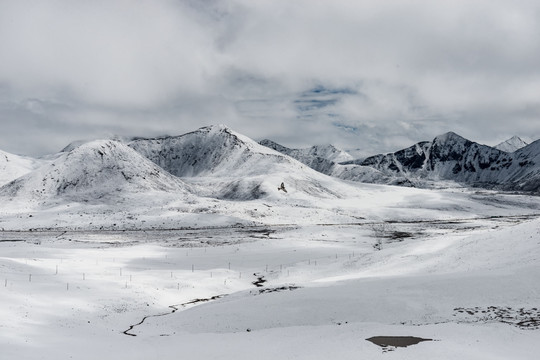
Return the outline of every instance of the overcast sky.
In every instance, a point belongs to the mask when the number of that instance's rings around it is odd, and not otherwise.
[[[209,124],[224,124],[254,139],[269,138],[291,148],[330,143],[345,149],[358,149],[364,154],[394,151],[451,130],[476,142],[492,145],[516,135],[533,140],[540,139],[540,1],[456,0],[449,1],[339,0],[98,0],[88,1],[64,0],[0,0],[0,150],[34,156],[56,152],[73,140],[106,137],[114,135],[137,136],[178,135]]]

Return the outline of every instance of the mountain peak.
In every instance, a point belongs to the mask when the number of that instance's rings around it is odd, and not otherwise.
[[[214,125],[205,126],[198,129],[194,132],[200,132],[207,133],[211,135],[222,133],[232,134],[237,135],[234,131],[227,126],[223,124],[212,124]]]
[[[528,145],[528,143],[523,140],[519,137],[518,136],[514,136],[509,139],[503,142],[502,142],[494,147],[495,148],[502,151],[510,153],[514,152]]]
[[[224,124],[214,124],[204,127],[200,128],[203,129],[208,129],[214,131],[219,131],[230,130],[230,128]]]
[[[452,131],[451,131],[446,133],[436,136],[433,142],[443,143],[452,142],[459,142],[468,141],[468,140]]]
[[[180,136],[156,139],[138,139],[129,143],[130,147],[175,176],[186,177],[221,174],[227,176],[234,172],[245,172],[256,168],[255,164],[267,155],[276,156],[276,152],[256,143],[251,139],[232,130],[224,125],[213,125],[200,128],[192,132]]]

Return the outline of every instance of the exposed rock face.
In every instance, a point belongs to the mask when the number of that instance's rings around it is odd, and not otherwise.
[[[451,180],[469,185],[501,188],[507,190],[539,191],[538,179],[540,155],[540,145],[538,141],[513,153],[506,152],[470,141],[454,133],[450,132],[436,137],[432,142],[421,142],[410,147],[390,154],[372,156],[362,161],[360,165],[372,167],[386,174],[402,175],[408,178],[423,178],[433,180]]]

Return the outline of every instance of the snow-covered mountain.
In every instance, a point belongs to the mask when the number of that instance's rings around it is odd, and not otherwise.
[[[25,157],[12,154],[6,152],[0,151],[0,186],[1,186],[13,180],[30,172],[35,169],[44,164],[44,161],[42,161],[28,157]]]
[[[314,146],[310,148],[302,149],[291,149],[267,139],[258,142],[262,145],[275,150],[283,154],[285,154],[295,159],[317,171],[327,174],[329,174],[336,162],[351,160],[353,158],[344,152],[330,145],[324,146]]]
[[[158,191],[180,194],[187,194],[186,187],[182,181],[166,172],[127,146],[118,142],[110,140],[98,140],[78,146],[71,151],[59,156],[56,160],[37,169],[7,184],[0,188],[0,196],[32,200],[64,199],[79,202],[100,202],[121,197],[130,194]]]
[[[197,176],[220,175],[227,176],[236,173],[246,176],[253,174],[259,174],[261,167],[257,166],[262,159],[269,163],[269,159],[277,163],[291,161],[280,154],[260,145],[248,138],[235,132],[223,125],[218,125],[201,128],[185,135],[156,138],[141,138],[128,143],[128,146],[172,174],[179,177],[193,177]]]
[[[62,149],[60,152],[62,153],[66,153],[71,151],[86,143],[87,143],[93,140],[75,140],[77,141],[73,141]]]
[[[315,170],[324,174],[344,180],[367,183],[407,186],[414,186],[412,182],[402,176],[392,174],[388,175],[372,167],[359,165],[353,160],[351,155],[343,151],[336,148],[332,145],[315,146],[305,149],[294,149],[288,148],[270,140],[265,139],[259,142],[260,144],[292,157]]]
[[[261,145],[223,125],[217,125],[202,128],[180,136],[145,139],[138,139],[128,143],[128,146],[172,174],[182,178],[199,189],[198,195],[237,200],[247,200],[261,198],[276,192],[277,187],[283,182],[287,185],[295,184],[295,188],[301,193],[317,196],[335,196],[335,193],[322,183],[332,183],[332,181],[290,157]]]
[[[540,163],[540,146],[534,143],[511,154],[488,146],[479,144],[466,139],[452,132],[450,132],[436,137],[433,141],[424,141],[394,153],[377,155],[364,159],[359,165],[370,166],[387,174],[400,175],[410,179],[421,178],[432,180],[450,180],[475,186],[481,186],[491,188],[502,188],[508,190],[540,191],[540,184],[536,181]]]
[[[538,140],[518,150],[511,154],[514,161],[514,165],[510,168],[512,171],[512,178],[505,184],[503,184],[503,188],[511,190],[515,189],[536,192],[540,192],[540,140]]]
[[[263,199],[280,202],[285,200],[285,193],[277,189],[283,182],[288,191],[286,202],[298,204],[312,204],[322,198],[342,198],[358,190],[353,186],[339,180],[418,187],[431,187],[430,182],[449,180],[469,185],[500,189],[536,192],[540,191],[540,140],[511,153],[506,152],[467,140],[454,133],[448,133],[391,154],[378,155],[359,161],[335,162],[344,158],[345,154],[331,146],[300,150],[290,149],[269,141],[263,141],[264,146],[224,126],[208,126],[180,136],[147,139],[141,138],[124,143],[112,140],[100,140],[75,144],[46,161],[20,157],[2,152],[0,158],[1,173],[6,183],[0,189],[2,198],[33,202],[68,201],[83,203],[109,203],[132,196],[160,192],[165,198],[170,195],[176,199],[204,199],[246,200]]]
[[[495,148],[502,151],[510,153],[514,152],[528,145],[528,143],[523,140],[519,137],[517,136],[513,136],[513,137],[493,147]]]
[[[311,147],[303,149],[291,149],[270,140],[264,139],[258,143],[267,147],[268,147],[292,157],[309,166],[310,163],[320,162],[324,160],[336,163],[353,160],[353,156],[346,152],[330,144],[328,145],[315,145]]]

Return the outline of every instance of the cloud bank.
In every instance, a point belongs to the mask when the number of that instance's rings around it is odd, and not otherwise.
[[[330,143],[366,154],[391,151],[451,130],[478,142],[495,144],[515,134],[535,140],[540,138],[540,42],[540,4],[535,1],[396,1],[236,0],[92,1],[0,1],[0,150],[32,155],[58,151],[72,139],[122,135],[150,136],[183,133],[204,125],[223,123],[253,138],[267,137],[293,147]]]

